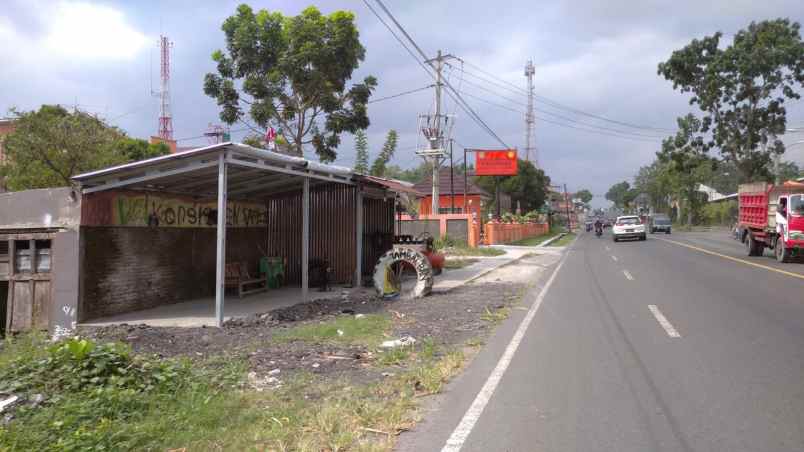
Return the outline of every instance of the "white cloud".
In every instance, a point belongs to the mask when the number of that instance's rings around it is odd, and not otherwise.
[[[64,2],[59,4],[51,22],[47,24],[48,30],[43,42],[44,46],[62,56],[86,59],[131,59],[147,42],[146,36],[127,23],[123,13],[110,7],[79,2]]]

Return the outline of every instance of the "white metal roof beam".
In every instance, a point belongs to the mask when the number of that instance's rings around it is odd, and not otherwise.
[[[293,178],[284,178],[278,181],[274,181],[269,183],[259,184],[229,191],[229,195],[237,195],[259,191],[285,185],[290,186],[300,185],[300,179],[295,184]]]
[[[217,166],[218,161],[209,161],[205,162],[191,162],[184,166],[168,170],[161,171],[157,169],[145,172],[145,175],[124,180],[114,179],[110,181],[106,181],[98,185],[83,189],[83,193],[85,194],[112,189],[120,187],[133,185],[148,181],[166,177],[178,174],[186,173],[212,167]]]
[[[227,163],[234,165],[260,169],[268,171],[292,175],[315,179],[341,183],[349,185],[355,185],[349,178],[343,177],[330,174],[324,175],[305,170],[298,170],[294,169],[289,165],[284,167],[268,163],[265,160],[259,159],[255,162],[251,162],[240,159],[234,159],[227,155]]]

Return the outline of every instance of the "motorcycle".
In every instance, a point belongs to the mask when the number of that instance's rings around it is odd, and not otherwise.
[[[602,236],[602,228],[596,228],[595,233],[596,237],[598,237],[598,238]]]

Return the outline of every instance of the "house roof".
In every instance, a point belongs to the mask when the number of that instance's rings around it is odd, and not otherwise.
[[[453,194],[452,186],[454,189],[454,194],[461,195],[464,193],[464,175],[454,171],[454,176],[450,182],[450,167],[444,167],[439,170],[439,191],[440,195],[449,195]],[[472,182],[473,174],[468,174],[468,182],[465,192],[470,195],[480,195],[484,197],[491,197],[488,193]],[[429,172],[423,180],[415,184],[414,188],[418,191],[425,194],[431,193],[432,187],[432,176]]]

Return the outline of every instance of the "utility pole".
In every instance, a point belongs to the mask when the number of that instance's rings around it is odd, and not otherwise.
[[[451,206],[450,213],[453,214],[455,213],[455,204],[454,181],[454,171],[453,148],[453,139],[450,139],[450,148],[449,152],[450,164],[450,184],[451,202]]]
[[[444,55],[440,49],[436,57],[425,61],[434,69],[436,75],[435,92],[435,116],[425,115],[420,116],[420,128],[428,142],[428,149],[417,151],[417,154],[430,161],[432,165],[432,199],[431,208],[432,214],[438,214],[440,206],[439,173],[441,161],[445,156],[444,145],[444,131],[448,128],[449,118],[442,114],[442,90],[444,85],[442,72],[445,61],[449,59],[459,59],[453,55],[449,54]]]
[[[534,145],[534,128],[535,124],[534,105],[534,90],[533,77],[535,73],[535,69],[532,60],[528,60],[527,65],[526,63],[524,74],[527,78],[528,107],[525,115],[526,135],[525,158],[526,161],[530,161],[532,154],[534,163],[538,168],[538,158],[537,151]]]
[[[568,232],[572,232],[572,223],[570,215],[570,203],[569,196],[567,191],[567,187],[566,182],[564,185],[563,183],[564,192],[564,196],[566,205],[567,219],[567,228]]]

